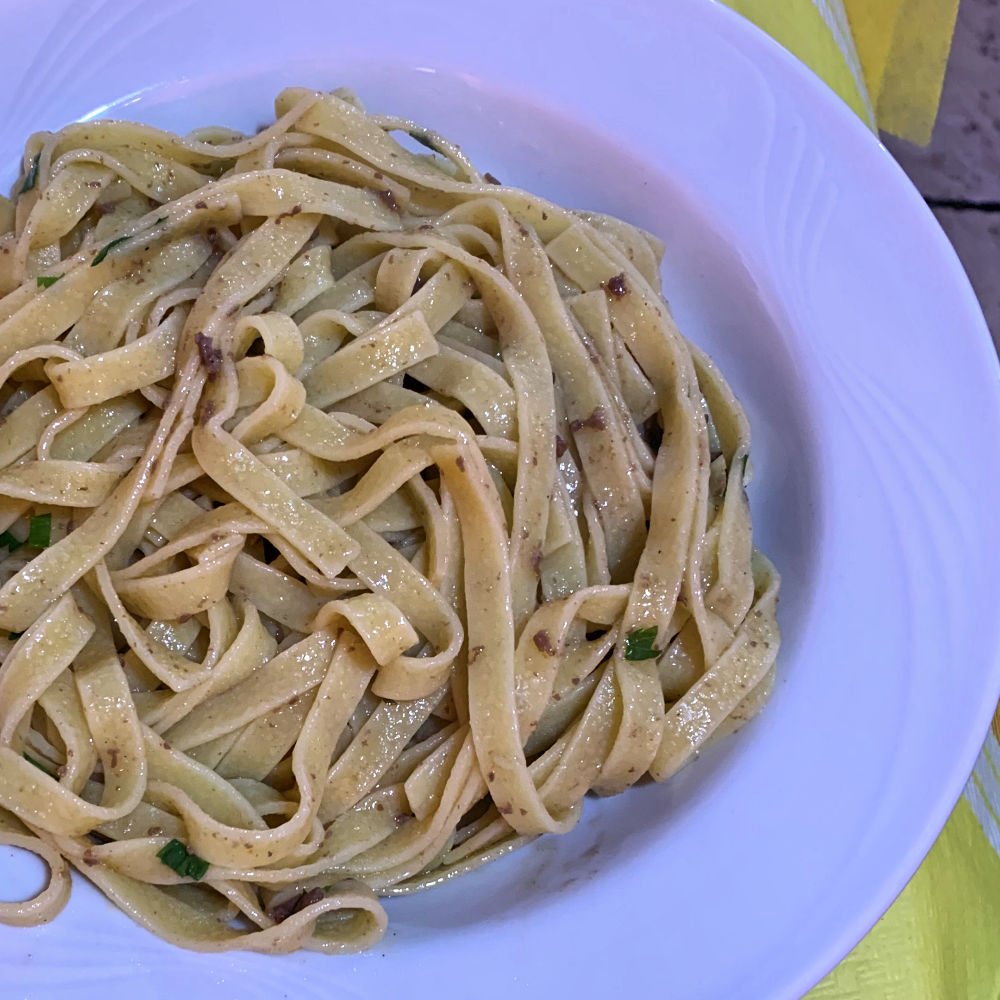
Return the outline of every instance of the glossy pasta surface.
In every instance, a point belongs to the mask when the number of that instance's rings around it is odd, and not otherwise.
[[[186,949],[351,952],[374,945],[387,927],[381,897],[432,886],[576,822],[586,793],[618,794],[647,774],[662,781],[764,704],[778,648],[777,573],[753,545],[747,493],[749,424],[717,368],[677,331],[660,288],[658,241],[622,221],[562,208],[479,172],[452,143],[409,122],[367,113],[351,93],[287,89],[276,98],[276,122],[252,137],[211,127],[182,138],[132,123],[96,121],[30,137],[12,199],[0,201],[0,840],[36,852],[52,869],[48,889],[27,903],[0,903],[0,921],[27,926],[53,919],[69,897],[71,865],[144,927]],[[397,140],[407,132],[430,149],[418,154]]]

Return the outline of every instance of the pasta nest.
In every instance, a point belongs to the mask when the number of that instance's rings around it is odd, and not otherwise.
[[[30,137],[13,199],[0,203],[0,585],[0,842],[34,851],[52,868],[48,888],[27,903],[0,903],[0,921],[26,925],[50,920],[68,899],[70,864],[146,928],[185,948],[350,951],[372,946],[387,926],[380,898],[436,884],[576,822],[586,793],[617,794],[646,775],[662,781],[763,705],[778,648],[776,572],[754,548],[747,497],[749,426],[715,365],[677,331],[659,285],[662,247],[651,235],[611,217],[567,210],[481,173],[454,144],[405,120],[367,113],[350,93],[287,89],[276,98],[276,121],[252,136],[212,127],[181,137],[133,123],[93,121]],[[412,152],[403,132],[431,149]]]

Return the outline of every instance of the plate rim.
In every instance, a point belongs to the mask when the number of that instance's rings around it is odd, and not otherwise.
[[[837,129],[845,129],[851,141],[866,144],[871,149],[880,151],[898,194],[910,201],[914,225],[919,224],[942,260],[950,260],[951,274],[948,284],[963,297],[969,326],[980,325],[982,335],[978,338],[981,361],[993,372],[994,382],[1000,370],[978,301],[954,250],[923,200],[886,149],[843,101],[793,55],[768,35],[717,0],[675,0],[676,10],[687,10],[687,16],[714,19],[721,33],[732,43],[756,49],[813,94],[812,101]],[[926,817],[919,834],[896,865],[892,877],[887,877],[880,892],[874,893],[864,912],[830,947],[824,957],[813,962],[810,971],[801,975],[800,981],[812,976],[811,985],[836,964],[877,920],[907,882],[939,834],[961,794],[963,785],[978,755],[983,738],[976,733],[987,731],[996,701],[994,696],[993,705],[985,703],[976,726],[968,729],[960,757],[956,753],[951,770],[952,778],[947,795],[938,796],[938,807]],[[993,695],[1000,696],[1000,647],[996,647],[988,675]],[[652,2],[636,5],[655,17],[656,7]],[[994,392],[994,400],[1000,414],[1000,398]],[[858,936],[855,929],[863,923],[865,927]],[[812,974],[823,965],[818,977]],[[48,7],[60,6],[58,2],[51,2]],[[591,6],[592,0],[580,6]]]

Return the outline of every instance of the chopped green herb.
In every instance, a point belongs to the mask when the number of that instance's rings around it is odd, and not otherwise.
[[[110,241],[97,255],[91,263],[91,267],[99,265],[113,248],[131,239],[131,236],[122,236]]]
[[[22,194],[33,189],[36,185],[40,158],[40,152],[34,156],[24,181],[18,193]]]
[[[58,280],[65,275],[60,274],[53,276],[38,276],[36,279],[36,283],[37,287],[44,288],[50,287],[58,281]]]
[[[129,240],[135,238],[132,236],[122,236],[112,240],[104,246],[91,262],[91,267],[96,266],[102,263],[112,249]],[[156,219],[152,225],[155,226],[169,221],[169,215]]]
[[[194,854],[189,854],[185,866],[184,874],[196,881],[202,879],[209,869],[209,863],[205,860]]]
[[[661,651],[654,648],[653,644],[657,636],[658,626],[636,629],[626,637],[625,646],[625,659],[629,661],[637,661],[656,658],[660,655]]]
[[[407,134],[418,143],[436,153],[440,151],[437,148],[425,133],[418,131],[409,131]]]
[[[23,758],[40,770],[42,771],[51,777],[54,776],[52,771],[51,771],[39,761],[32,757],[28,753],[24,752],[22,754]]]
[[[209,863],[195,854],[189,852],[186,846],[181,841],[173,839],[157,853],[157,858],[181,876],[199,880],[205,875],[209,867]]]
[[[29,526],[29,532],[27,542],[29,546],[40,548],[44,548],[49,546],[51,542],[51,513],[37,515],[32,517]]]
[[[24,633],[11,631],[8,635],[8,641],[15,641],[19,639]]]
[[[173,839],[157,853],[157,857],[165,864],[172,869],[176,871],[186,860],[188,853],[186,846],[180,841],[176,839]]]
[[[0,545],[12,551],[20,546],[23,543],[7,529],[0,534]]]

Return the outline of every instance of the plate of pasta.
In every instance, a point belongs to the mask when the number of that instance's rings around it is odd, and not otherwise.
[[[0,203],[0,659],[0,957],[11,996],[95,998],[133,987],[163,999],[212,983],[222,996],[432,995],[446,981],[481,995],[658,988],[685,998],[799,997],[862,936],[913,872],[960,793],[1000,689],[998,528],[986,502],[1000,484],[985,454],[1000,432],[996,363],[981,314],[958,262],[919,197],[864,126],[786,53],[729,11],[701,0],[625,11],[585,2],[570,17],[516,0],[476,26],[449,0],[418,22],[402,2],[347,13],[292,0],[280,12],[256,3],[77,4],[48,0],[0,19],[25,44],[0,71],[17,102],[0,125],[5,197]]]

